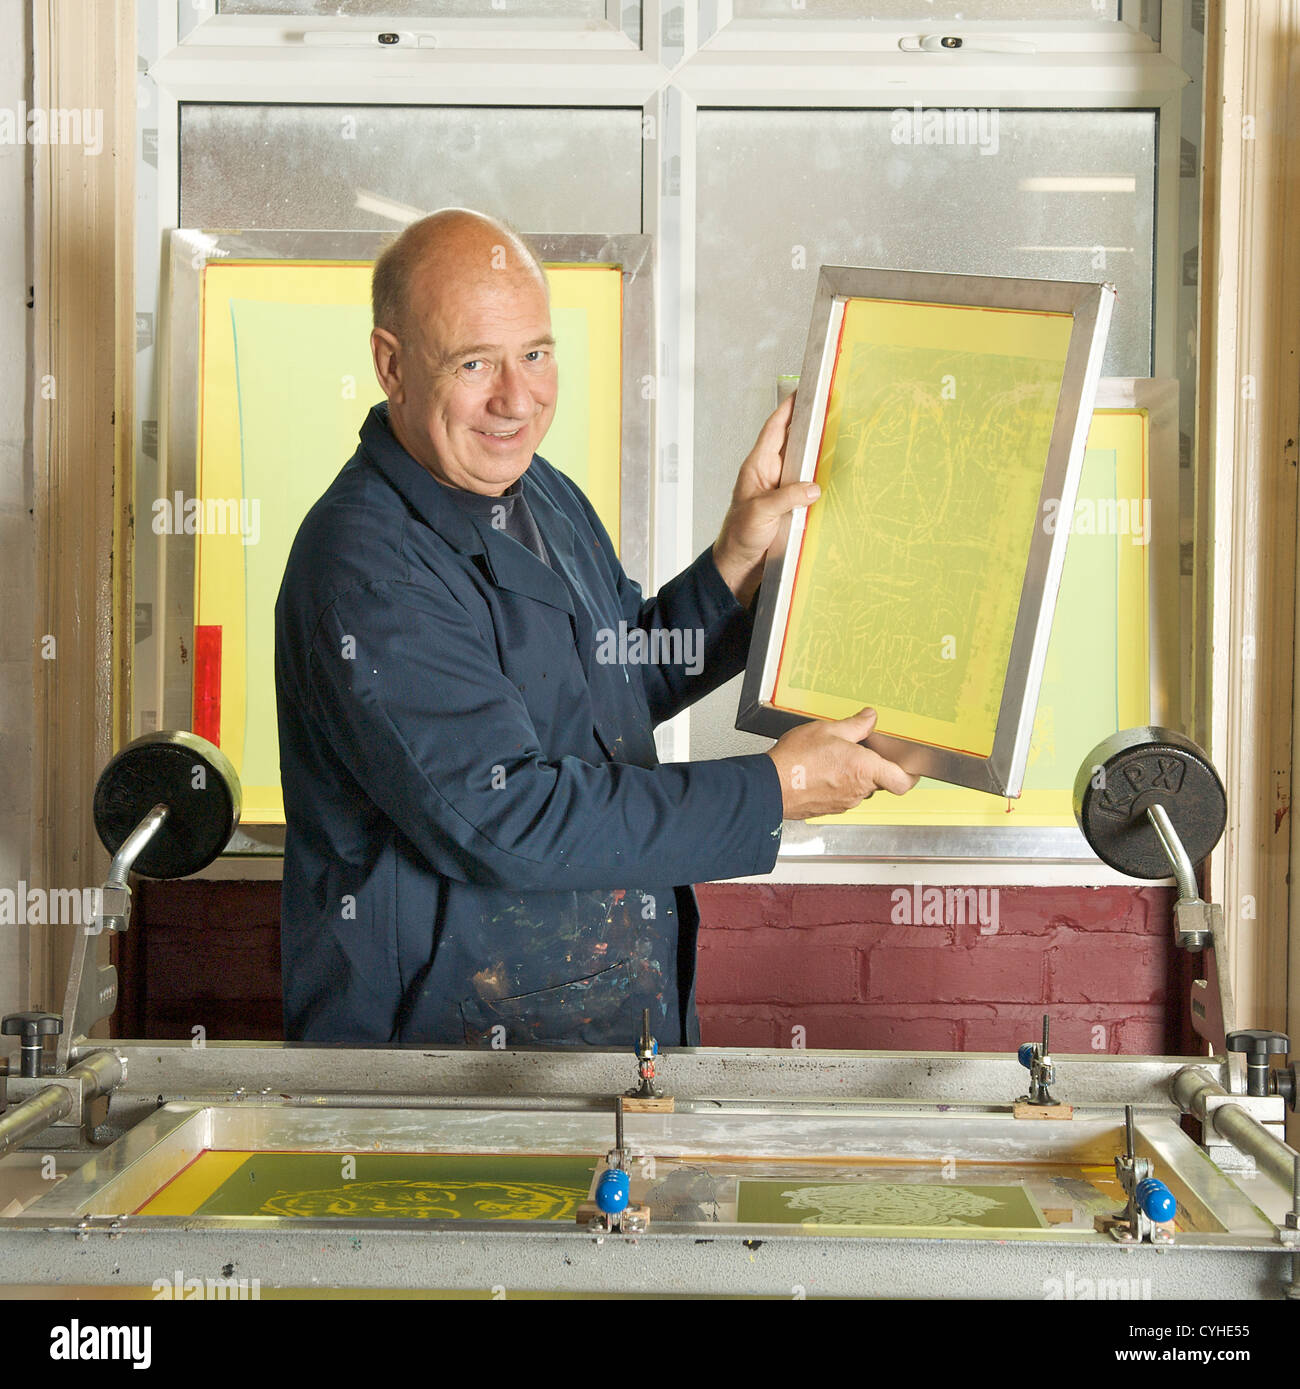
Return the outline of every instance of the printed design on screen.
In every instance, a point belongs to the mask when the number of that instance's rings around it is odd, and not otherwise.
[[[1023,572],[1061,380],[1060,363],[1039,357],[862,343],[840,362],[816,477],[823,490],[816,563],[807,575],[806,607],[819,618],[790,632],[788,679],[794,687],[912,711],[954,725],[976,700],[986,727],[994,726],[1020,595],[1019,582],[990,584],[989,572]],[[995,653],[999,679],[975,667],[982,655]]]
[[[970,1189],[880,1183],[860,1186],[842,1184],[799,1188],[781,1193],[792,1210],[805,1212],[806,1223],[973,1226],[973,1218],[985,1215],[999,1207],[1002,1203]]]
[[[596,1163],[583,1155],[520,1154],[440,1154],[206,1150],[143,1205],[141,1213],[298,1217],[382,1217],[451,1220],[572,1220],[580,1203],[587,1199]]]
[[[395,1216],[409,1218],[484,1220],[560,1220],[574,1217],[578,1203],[586,1198],[586,1191],[540,1183],[469,1181],[426,1182],[401,1180],[348,1183],[339,1187],[281,1194],[264,1201],[257,1214],[304,1217],[339,1216]]]
[[[1023,1185],[963,1185],[952,1183],[842,1182],[798,1183],[768,1180],[757,1181],[741,1180],[738,1190],[738,1220],[742,1223],[771,1223],[854,1227],[1041,1229],[1046,1224],[1037,1205]]]

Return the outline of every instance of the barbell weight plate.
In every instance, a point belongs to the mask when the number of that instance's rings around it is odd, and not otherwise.
[[[1102,861],[1121,872],[1137,878],[1156,879],[1173,876],[1173,870],[1146,810],[1155,803],[1164,807],[1194,866],[1203,861],[1218,843],[1226,826],[1227,804],[1223,784],[1202,749],[1177,731],[1155,726],[1143,726],[1117,732],[1098,744],[1081,764],[1074,786],[1073,804],[1076,820],[1089,845]]]
[[[126,746],[107,764],[97,781],[93,804],[94,821],[103,845],[113,855],[151,807],[161,803],[169,807],[168,819],[135,861],[134,871],[148,878],[166,879],[182,877],[202,870],[223,851],[239,822],[242,795],[238,776],[228,758],[213,744],[191,732],[174,730],[144,734]]]

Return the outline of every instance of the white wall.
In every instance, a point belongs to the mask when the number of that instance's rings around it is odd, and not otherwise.
[[[0,144],[0,888],[16,889],[30,869],[30,824],[33,721],[33,659],[35,590],[30,378],[32,311],[27,307],[31,280],[32,161],[27,144]],[[31,103],[32,41],[30,0],[6,0],[0,7],[0,106],[16,112],[20,102]],[[26,928],[0,924],[0,1010],[7,1012],[51,1001],[26,998]]]

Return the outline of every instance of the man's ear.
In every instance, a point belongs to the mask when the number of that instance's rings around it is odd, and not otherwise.
[[[379,384],[390,402],[395,400],[400,403],[403,397],[402,364],[401,346],[397,338],[386,329],[374,328],[370,341],[375,372]]]

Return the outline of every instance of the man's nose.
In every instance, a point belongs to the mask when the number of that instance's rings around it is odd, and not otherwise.
[[[518,363],[508,361],[503,363],[498,373],[492,403],[496,413],[518,419],[528,418],[533,412],[535,403],[531,388],[531,380]]]

